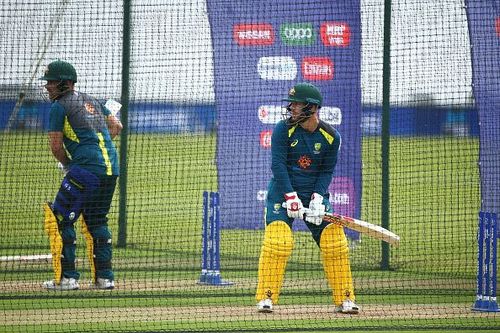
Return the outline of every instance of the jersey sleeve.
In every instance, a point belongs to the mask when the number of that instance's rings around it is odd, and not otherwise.
[[[322,195],[328,192],[328,188],[332,180],[341,144],[341,137],[338,131],[334,130],[333,142],[329,145],[329,149],[323,161],[323,165],[319,171],[318,176],[316,183],[314,187],[314,192]]]
[[[288,142],[288,129],[285,123],[282,121],[277,124],[273,132],[271,139],[271,149],[272,159],[271,168],[274,180],[276,181],[277,187],[283,191],[283,194],[288,193],[294,191],[291,184],[287,168]]]
[[[63,132],[64,125],[65,111],[64,107],[60,104],[56,102],[52,104],[49,115],[49,127],[48,131],[51,132]]]

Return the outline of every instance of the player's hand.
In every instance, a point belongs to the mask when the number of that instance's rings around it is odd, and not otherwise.
[[[64,166],[61,162],[58,162],[57,165],[57,167],[59,170],[63,175],[63,177],[65,177],[69,170],[68,166]]]
[[[290,218],[302,218],[303,210],[303,205],[300,199],[297,194],[297,192],[289,192],[291,193],[286,193],[285,195],[287,214]]]
[[[323,196],[317,193],[313,193],[311,197],[311,200],[309,206],[309,211],[307,215],[306,216],[305,221],[316,225],[320,225],[322,222],[326,209],[325,205],[323,203]]]

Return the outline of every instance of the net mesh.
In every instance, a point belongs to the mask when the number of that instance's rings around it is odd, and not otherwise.
[[[307,230],[294,231],[295,245],[287,267],[280,303],[271,316],[257,313],[254,299],[259,258],[264,233],[261,220],[256,228],[221,228],[220,261],[222,278],[234,284],[227,286],[200,284],[202,257],[203,191],[216,191],[226,180],[218,176],[218,145],[222,135],[245,136],[229,129],[225,135],[217,125],[225,115],[217,114],[214,51],[218,36],[212,36],[206,1],[133,1],[130,10],[130,69],[128,123],[124,138],[115,140],[119,153],[126,156],[126,182],[116,188],[108,222],[113,236],[113,265],[116,287],[113,291],[93,290],[83,236],[77,231],[77,267],[81,274],[79,291],[50,292],[43,289],[40,282],[53,278],[48,239],[44,233],[42,203],[53,200],[63,178],[47,145],[50,103],[39,79],[48,63],[58,58],[72,63],[78,71],[77,89],[104,100],[121,98],[124,3],[117,1],[39,1],[9,0],[0,2],[0,25],[2,50],[0,57],[0,331],[16,332],[39,331],[265,331],[347,329],[499,328],[500,318],[494,313],[473,312],[470,308],[475,298],[477,262],[477,217],[481,202],[479,161],[479,130],[477,110],[472,93],[472,69],[467,14],[463,2],[450,0],[435,2],[412,0],[393,1],[392,7],[390,100],[389,193],[390,229],[402,237],[401,246],[390,250],[388,258],[384,258],[380,242],[364,235],[349,242],[352,272],[360,313],[356,318],[335,313],[319,250]],[[360,35],[350,38],[361,38],[361,66],[360,70],[361,86],[361,138],[362,180],[359,218],[380,225],[382,201],[382,160],[381,149],[384,3],[379,0],[360,1]],[[233,154],[248,154],[245,159],[259,161],[251,165],[241,165],[229,160],[224,165],[235,173],[256,175],[270,168],[270,149],[253,156],[255,150],[235,138],[233,146],[223,147]],[[233,84],[229,77],[224,90],[231,92],[228,102],[241,109],[247,107],[239,101],[252,96],[274,96],[268,89]],[[278,21],[290,10],[283,1],[265,3],[265,16]],[[230,219],[246,221],[236,213],[255,204],[242,199],[231,210]],[[234,69],[241,82],[252,81],[246,63]],[[255,175],[255,181],[233,185],[245,197],[260,179]],[[283,96],[293,81],[277,81],[273,87]],[[226,1],[210,1],[212,16],[226,15],[215,9]],[[326,11],[330,4],[306,0],[302,2]],[[283,46],[280,53],[294,58],[295,46]],[[248,113],[248,119],[231,119],[237,128],[256,115]],[[307,15],[297,20],[304,23],[318,19]],[[380,269],[383,260],[388,260],[390,269]],[[342,17],[323,17],[319,20],[342,20]],[[498,81],[498,70],[489,73]],[[234,16],[246,19],[244,13],[238,12]],[[120,196],[125,209],[120,213]],[[265,46],[255,46],[258,54]]]

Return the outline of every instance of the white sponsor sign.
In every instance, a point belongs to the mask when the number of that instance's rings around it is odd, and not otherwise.
[[[297,75],[297,65],[295,61],[292,57],[280,57],[276,56],[274,57],[261,57],[258,62],[257,66],[257,70],[261,79],[266,80],[294,80]]]
[[[319,114],[321,119],[327,123],[331,125],[340,125],[342,122],[342,116],[341,109],[337,107],[322,107]]]
[[[260,121],[264,124],[275,124],[282,120],[283,118],[282,113],[283,115],[283,109],[281,106],[273,105],[261,105],[258,109],[258,117]]]

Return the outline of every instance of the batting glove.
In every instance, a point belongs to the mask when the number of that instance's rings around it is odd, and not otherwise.
[[[323,218],[325,214],[326,207],[323,203],[323,196],[317,193],[313,193],[311,199],[309,206],[309,211],[305,219],[308,222],[316,225],[320,225],[322,222]]]
[[[286,205],[287,213],[288,217],[293,218],[302,218],[303,210],[303,205],[300,199],[297,194],[297,192],[291,192],[285,194]]]
[[[58,162],[57,165],[57,167],[59,170],[63,175],[63,177],[65,177],[69,170],[69,168],[61,163],[62,162]]]

